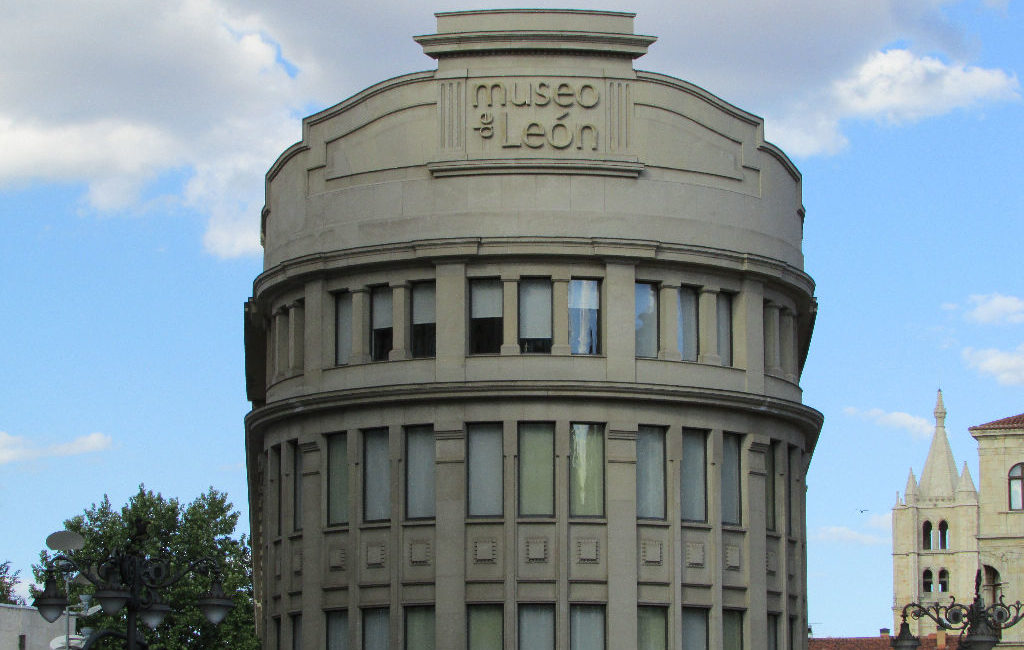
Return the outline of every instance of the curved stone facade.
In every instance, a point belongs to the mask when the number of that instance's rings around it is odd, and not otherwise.
[[[800,174],[783,153],[763,140],[761,120],[684,81],[632,68],[654,38],[632,34],[632,14],[558,10],[438,13],[438,34],[416,37],[439,68],[387,80],[303,121],[303,139],[284,153],[269,171],[262,225],[266,264],[246,307],[247,447],[258,622],[266,647],[276,650],[301,637],[305,647],[441,647],[570,647],[674,647],[700,637],[712,647],[755,647],[772,634],[781,648],[806,646],[804,475],[821,426],[821,414],[802,405],[799,379],[814,323],[813,281],[803,272]]]

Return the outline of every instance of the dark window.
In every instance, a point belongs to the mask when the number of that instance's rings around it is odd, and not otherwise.
[[[931,521],[925,521],[922,527],[922,548],[925,550],[932,550],[932,535],[933,527]]]
[[[371,360],[376,361],[387,360],[392,347],[393,336],[392,323],[393,314],[392,305],[392,289],[386,285],[372,288],[371,295]]]
[[[435,282],[419,282],[412,285],[411,336],[412,357],[417,358],[434,357],[436,352],[436,325]]]
[[[500,353],[503,335],[503,297],[502,282],[498,279],[478,279],[470,281],[470,354]]]
[[[933,588],[933,575],[932,570],[928,569],[923,572],[923,592],[932,592]]]
[[[947,570],[943,569],[939,573],[939,579],[938,592],[949,592],[949,574]]]
[[[939,549],[948,549],[948,523],[944,520],[939,523]]]

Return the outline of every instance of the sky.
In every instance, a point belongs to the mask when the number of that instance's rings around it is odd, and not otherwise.
[[[188,502],[213,485],[246,514],[242,306],[261,267],[258,234],[264,174],[280,152],[301,137],[301,118],[391,76],[435,67],[410,36],[435,32],[432,11],[508,6],[508,2],[309,1],[299,5],[261,0],[198,0],[74,2],[8,0],[0,28],[0,293],[8,313],[0,322],[0,556],[27,577],[47,535],[105,495],[122,505],[141,485]],[[936,389],[943,388],[950,441],[958,466],[966,461],[977,482],[977,453],[967,427],[1024,412],[1024,281],[1019,254],[1024,240],[1023,141],[1024,8],[1019,0],[768,0],[588,2],[561,0],[530,5],[636,11],[636,32],[660,37],[635,67],[684,78],[765,119],[765,137],[785,150],[803,173],[806,271],[816,280],[819,315],[802,381],[805,402],[826,416],[807,480],[809,619],[815,636],[873,635],[892,624],[890,513],[912,467],[919,477],[931,436]]]

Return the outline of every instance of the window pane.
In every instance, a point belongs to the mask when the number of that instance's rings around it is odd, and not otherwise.
[[[373,287],[371,294],[371,358],[375,361],[387,360],[389,352],[392,348],[392,290],[389,286]]]
[[[388,429],[373,429],[364,432],[364,474],[363,478],[364,516],[364,521],[381,521],[390,519],[390,505],[391,501],[388,442]]]
[[[554,426],[549,423],[521,423],[519,428],[519,502],[520,514],[526,516],[554,516],[554,467],[553,463],[554,441]]]
[[[772,531],[776,530],[776,513],[777,509],[776,498],[776,484],[775,455],[778,447],[778,443],[772,441],[766,453],[765,501],[766,507],[766,529]]]
[[[658,351],[658,312],[657,285],[650,283],[635,283],[635,353],[637,357],[657,357]]]
[[[768,623],[767,636],[767,650],[779,650],[778,636],[779,634],[779,614],[768,614],[767,623]]]
[[[468,650],[503,650],[503,607],[499,605],[471,605],[468,609]]]
[[[682,610],[682,650],[708,650],[708,609],[685,607]]]
[[[1010,510],[1019,510],[1024,509],[1024,481],[1019,478],[1010,479]]]
[[[525,278],[520,280],[519,287],[519,335],[521,351],[546,353],[551,351],[552,324],[551,303],[551,281],[547,278]]]
[[[406,434],[406,510],[407,518],[430,518],[435,516],[435,447],[433,429],[429,426],[408,427]]]
[[[292,650],[302,650],[302,618],[301,614],[294,614],[289,618],[291,619],[292,635],[292,642],[291,646]]]
[[[604,607],[599,605],[575,605],[570,607],[570,650],[605,650],[605,634]]]
[[[719,293],[717,301],[718,353],[724,366],[733,366],[732,340],[732,295],[727,293]]]
[[[388,650],[390,645],[389,618],[389,609],[385,608],[372,608],[363,610],[363,650]]]
[[[328,524],[343,524],[348,523],[348,470],[347,437],[345,433],[330,435],[327,440],[328,452],[328,495],[327,499],[328,519]]]
[[[682,359],[686,361],[696,361],[698,357],[698,306],[697,291],[690,287],[681,287],[679,294],[679,305],[677,337]]]
[[[681,519],[689,521],[706,521],[707,517],[706,504],[706,432],[700,430],[684,429],[682,437],[682,457],[680,465],[680,489]]]
[[[595,354],[600,354],[599,331],[600,284],[598,280],[570,280],[569,287],[568,305],[569,309],[569,342],[571,353],[584,355]]]
[[[518,621],[519,650],[554,650],[555,644],[555,622],[554,607],[550,605],[524,604],[519,606]]]
[[[485,353],[498,353],[502,342],[503,297],[502,282],[498,279],[479,279],[471,281],[470,286],[471,319],[470,328],[470,353],[476,354]]]
[[[336,295],[336,325],[335,336],[336,364],[341,365],[349,363],[351,354],[352,338],[352,294],[345,292]]]
[[[436,346],[436,337],[435,286],[434,282],[419,282],[412,285],[411,343],[412,347],[412,356],[418,358],[435,356]]]
[[[743,650],[743,612],[735,610],[723,610],[723,650]]]
[[[348,628],[347,611],[339,610],[326,611],[326,646],[327,650],[348,650]]]
[[[303,460],[302,453],[296,441],[290,444],[293,461],[292,483],[293,495],[293,530],[297,531],[301,531],[303,527],[303,481],[302,476],[303,472],[302,463]]]
[[[468,515],[473,516],[503,515],[503,470],[502,425],[498,423],[470,424],[467,431],[468,475],[467,495],[468,503]]]
[[[415,606],[405,608],[405,650],[433,650],[435,646],[435,617],[434,606]]]
[[[600,516],[604,514],[604,438],[602,425],[573,423],[571,427],[570,448],[570,516]]]
[[[662,427],[640,426],[638,430],[637,443],[637,517],[642,518],[664,519],[665,515],[665,435]]]
[[[723,455],[721,473],[722,522],[726,524],[733,524],[737,525],[741,524],[740,461],[742,440],[739,435],[726,433],[723,437]]]
[[[638,630],[637,650],[667,650],[667,610],[663,607],[640,606],[638,610]]]

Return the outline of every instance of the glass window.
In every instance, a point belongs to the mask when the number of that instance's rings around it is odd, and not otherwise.
[[[274,650],[282,650],[281,642],[282,636],[281,632],[282,626],[281,617],[276,617],[273,619],[274,627]]]
[[[948,549],[948,523],[944,520],[940,522],[938,530],[939,532],[939,549]]]
[[[519,284],[519,342],[522,353],[550,353],[552,342],[551,280],[547,278],[522,278]]]
[[[468,610],[468,650],[503,650],[503,605],[469,605]]]
[[[930,569],[926,569],[923,573],[923,592],[932,592],[933,588],[933,573]]]
[[[347,446],[347,435],[342,433],[332,435],[327,438],[327,480],[328,484],[327,497],[328,525],[347,524],[349,520],[348,505],[348,480],[349,476]]]
[[[779,650],[779,623],[780,619],[779,614],[769,613],[767,619],[767,650]]]
[[[348,626],[347,611],[343,610],[332,610],[325,613],[326,623],[326,650],[348,650]]]
[[[943,569],[939,571],[939,575],[938,592],[949,592],[949,574],[947,570]]]
[[[391,498],[390,491],[389,436],[387,428],[381,428],[363,431],[364,447],[363,495],[364,513],[364,521],[386,521],[390,519],[390,508]]]
[[[433,650],[435,646],[435,612],[433,606],[411,606],[405,608],[405,650]]]
[[[640,357],[657,357],[658,353],[658,288],[656,284],[648,282],[636,282],[635,287],[635,356]]]
[[[741,477],[740,473],[742,437],[736,434],[726,433],[723,437],[723,455],[721,471],[721,490],[722,522],[726,524],[741,525]]]
[[[503,514],[503,435],[501,423],[483,423],[467,425],[467,509],[469,516],[499,516]]]
[[[708,650],[708,610],[704,608],[682,607],[682,650]]]
[[[434,433],[430,426],[407,427],[406,434],[406,517],[410,519],[421,518],[431,518],[435,516],[435,450]]]
[[[605,650],[605,608],[601,605],[571,605],[570,610],[570,650]]]
[[[638,606],[637,650],[667,650],[667,611],[665,607],[647,606]]]
[[[292,473],[293,509],[293,531],[301,531],[303,527],[303,483],[302,476],[303,472],[302,463],[303,459],[301,450],[296,441],[289,444],[293,462]]]
[[[735,610],[723,610],[722,614],[723,620],[723,629],[722,646],[723,650],[742,650],[744,646],[743,641],[743,611]]]
[[[412,285],[411,328],[411,350],[413,358],[434,357],[436,352],[436,325],[435,282],[417,282]]]
[[[554,516],[554,425],[550,423],[520,423],[519,428],[519,515],[524,516]]]
[[[335,294],[336,321],[335,338],[336,365],[343,365],[350,362],[352,342],[352,294],[347,292]]]
[[[717,323],[718,333],[717,338],[718,352],[722,365],[729,366],[733,365],[733,348],[732,344],[733,328],[732,315],[733,307],[732,303],[733,299],[732,294],[720,292],[717,298]]]
[[[699,352],[698,325],[698,292],[696,288],[684,286],[680,288],[679,294],[677,334],[679,350],[683,361],[697,361]]]
[[[503,295],[502,282],[498,279],[475,279],[470,281],[470,354],[500,353],[503,336]]]
[[[292,637],[292,642],[291,646],[292,650],[302,650],[302,614],[292,614],[290,616]]]
[[[765,489],[766,527],[768,531],[775,531],[777,526],[776,473],[776,468],[775,455],[778,448],[778,442],[772,442],[766,452]]]
[[[707,521],[706,452],[706,443],[707,435],[705,431],[690,429],[683,429],[682,438],[682,458],[680,464],[680,492],[681,518],[685,521]]]
[[[1014,510],[1020,510],[1024,509],[1024,464],[1017,464],[1012,467],[1009,473],[1009,509]]]
[[[665,433],[663,428],[659,427],[641,425],[638,429],[637,442],[637,462],[636,466],[637,478],[637,518],[665,519]]]
[[[393,317],[392,300],[392,289],[388,286],[378,286],[371,289],[371,360],[376,361],[387,360],[392,347],[392,321]]]
[[[593,355],[600,354],[600,337],[599,326],[600,304],[600,280],[581,280],[575,279],[570,281],[569,286],[568,306],[569,310],[569,342],[571,353],[581,355]]]
[[[570,468],[570,516],[602,516],[604,512],[604,433],[602,425],[594,424],[573,423],[571,427],[569,464]]]
[[[363,626],[363,650],[388,650],[390,646],[389,615],[389,611],[387,607],[369,608],[362,610]]]
[[[518,622],[519,650],[555,650],[555,613],[553,605],[539,604],[520,604],[518,610]]]
[[[933,528],[930,521],[925,521],[922,526],[922,548],[925,550],[931,550],[932,546],[932,532]]]

